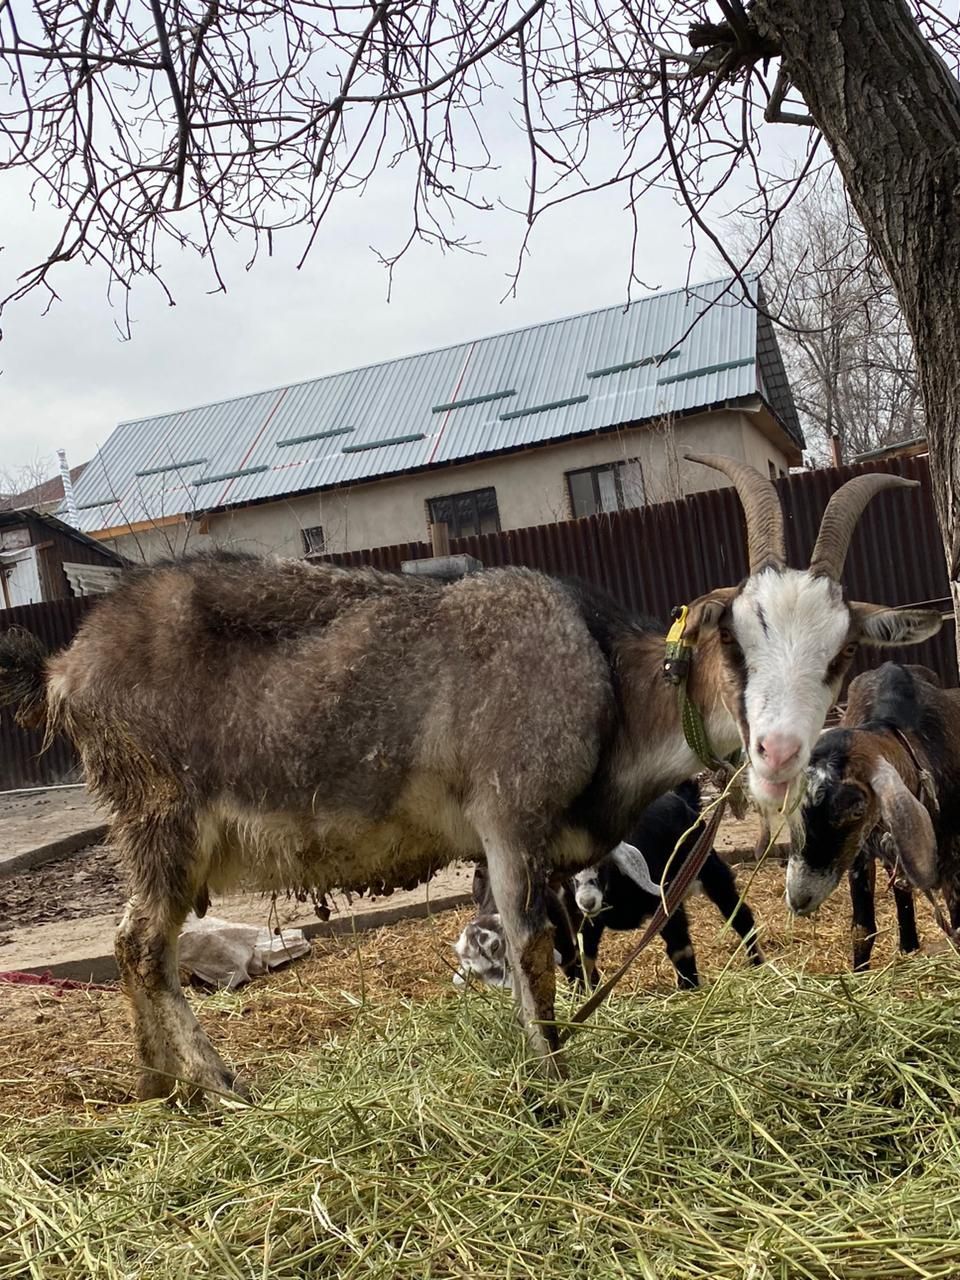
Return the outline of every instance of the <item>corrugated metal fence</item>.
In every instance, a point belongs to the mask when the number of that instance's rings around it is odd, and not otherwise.
[[[672,608],[720,585],[735,585],[747,572],[743,511],[733,490],[726,488],[695,495],[683,501],[513,531],[450,540],[452,552],[473,555],[486,566],[523,565],[552,573],[577,576],[598,583],[635,612],[664,621]],[[806,472],[777,481],[785,513],[789,563],[807,564],[824,509],[833,491],[852,476],[870,470],[889,471],[920,482],[920,489],[883,494],[873,500],[858,525],[847,561],[845,580],[851,598],[893,605],[935,603],[952,612],[941,540],[934,510],[927,458],[911,458],[864,466]],[[952,615],[937,637],[920,647],[886,651],[891,658],[928,664],[948,685],[957,685],[955,626]],[[402,561],[431,556],[431,544],[423,542],[323,557],[332,562],[347,565],[369,564],[385,570],[399,570]],[[876,652],[864,651],[853,671],[876,664]]]
[[[681,502],[519,530],[452,540],[452,551],[473,555],[486,566],[521,565],[557,574],[580,577],[601,585],[635,612],[663,620],[676,603],[688,601],[716,586],[736,584],[747,572],[742,510],[732,489],[701,493]],[[851,476],[868,469],[891,471],[921,482],[919,490],[886,494],[874,499],[858,526],[847,562],[845,581],[852,598],[894,605],[934,603],[951,612],[944,558],[932,501],[927,460],[920,457],[860,467],[809,472],[778,481],[786,517],[789,559],[795,565],[807,563],[824,507],[834,489]],[[58,739],[47,754],[39,757],[40,736],[18,730],[8,709],[0,713],[0,789],[72,780],[77,766],[69,744]],[[15,624],[36,632],[53,649],[69,643],[89,602],[80,598],[0,612],[0,630]],[[953,614],[938,636],[924,645],[886,655],[931,666],[947,685],[958,684]],[[402,561],[430,556],[432,547],[426,541],[326,557],[331,562],[399,571]],[[877,663],[877,655],[866,650],[854,670]]]
[[[14,718],[13,708],[0,709],[0,790],[73,782],[79,779],[78,763],[71,744],[59,734],[45,753],[41,754],[43,733],[18,728]],[[70,598],[44,603],[28,605],[0,611],[0,633],[17,626],[36,634],[50,650],[60,649],[70,642],[91,603],[87,598]]]

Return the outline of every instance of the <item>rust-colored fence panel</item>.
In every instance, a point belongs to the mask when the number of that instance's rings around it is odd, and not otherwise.
[[[46,752],[42,752],[42,733],[22,729],[16,724],[13,708],[3,708],[0,712],[0,789],[24,788],[73,782],[79,779],[79,764],[71,745],[61,734],[55,738]],[[19,626],[38,636],[52,652],[70,643],[91,601],[85,598],[69,598],[55,601],[0,610],[0,632]]]
[[[727,487],[691,496],[682,501],[517,530],[450,540],[452,552],[473,555],[486,566],[521,565],[551,573],[581,577],[600,585],[636,613],[664,622],[675,604],[685,602],[717,586],[736,584],[747,572],[745,527],[741,508],[733,490]],[[920,483],[917,490],[885,493],[873,499],[859,523],[848,557],[844,579],[851,598],[892,605],[933,604],[953,612],[926,458],[908,458],[866,466],[810,471],[777,481],[784,507],[789,563],[807,564],[823,512],[833,491],[851,477],[869,470],[889,471]],[[955,622],[951,616],[935,639],[909,649],[884,651],[884,657],[922,663],[934,669],[946,685],[957,685]],[[424,542],[325,556],[328,561],[345,565],[367,565],[396,572],[403,561],[431,556],[431,544]],[[862,651],[854,667],[854,673],[879,662],[878,651]]]

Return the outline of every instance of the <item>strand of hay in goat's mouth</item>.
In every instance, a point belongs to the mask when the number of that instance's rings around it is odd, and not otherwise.
[[[288,1054],[255,1107],[192,1115],[155,1104],[125,1107],[106,1118],[7,1124],[0,1138],[0,1280],[225,1280],[298,1280],[302,1276],[426,1280],[591,1277],[884,1280],[960,1276],[960,1024],[956,957],[914,958],[865,977],[834,979],[766,970],[731,970],[702,993],[615,1001],[570,1045],[570,1080],[553,1086],[538,1079],[522,1053],[508,1000],[487,990],[385,1010],[359,1004],[355,1023],[290,1069]]]

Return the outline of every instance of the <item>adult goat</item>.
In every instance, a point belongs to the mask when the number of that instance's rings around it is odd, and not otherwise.
[[[22,721],[67,733],[78,749],[90,788],[110,810],[132,891],[117,934],[116,958],[133,1010],[144,1096],[167,1094],[176,1084],[217,1092],[232,1088],[233,1078],[208,1041],[180,990],[176,965],[177,934],[187,913],[240,879],[268,888],[379,890],[415,885],[452,860],[485,858],[507,938],[522,1014],[530,1040],[549,1070],[560,1070],[554,1015],[553,947],[541,889],[547,868],[573,873],[619,844],[644,805],[702,767],[684,736],[676,691],[663,678],[664,636],[644,629],[605,595],[522,568],[491,570],[445,585],[364,570],[223,555],[136,570],[89,612],[69,649],[47,659],[36,642],[7,634],[0,647],[0,700],[20,700]],[[857,643],[905,645],[938,630],[941,615],[848,603],[838,582],[849,540],[864,505],[878,490],[911,483],[883,473],[854,478],[831,498],[808,570],[786,568],[782,512],[772,483],[732,458],[690,456],[731,478],[746,512],[750,574],[740,585],[708,593],[689,607],[686,636],[696,647],[686,688],[717,754],[748,749],[752,790],[762,805],[781,806],[804,766]]]
[[[791,820],[793,831],[786,881],[787,905],[800,916],[814,912],[848,872],[853,909],[853,963],[856,970],[868,968],[876,931],[873,897],[876,862],[885,863],[893,874],[901,952],[918,949],[911,885],[926,890],[940,884],[947,902],[952,929],[960,926],[960,690],[942,688],[935,674],[922,667],[887,663],[852,680],[842,725],[821,734],[807,768],[807,786],[801,805]]]

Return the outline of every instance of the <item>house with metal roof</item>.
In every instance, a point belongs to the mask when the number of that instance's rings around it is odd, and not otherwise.
[[[720,452],[748,461],[775,478],[801,462],[804,440],[772,326],[764,314],[758,281],[727,278],[517,330],[233,399],[120,423],[87,466],[74,487],[80,529],[131,558],[151,559],[192,548],[226,546],[285,554],[353,550],[425,539],[431,523],[446,523],[451,536],[523,527],[661,501],[725,483],[724,477],[682,461],[683,448]]]

